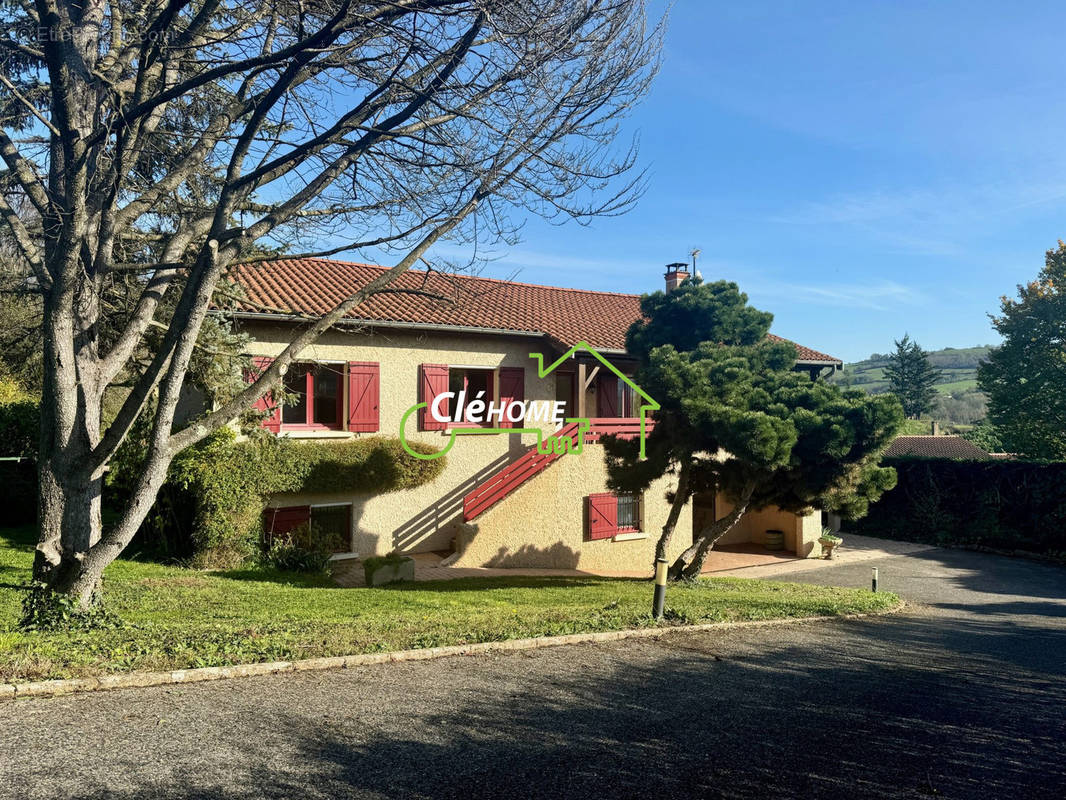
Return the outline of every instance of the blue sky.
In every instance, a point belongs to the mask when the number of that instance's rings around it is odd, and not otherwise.
[[[671,12],[663,67],[651,94],[630,120],[626,132],[640,134],[642,162],[650,168],[650,186],[636,208],[623,217],[557,227],[531,219],[520,244],[486,267],[487,275],[582,288],[638,292],[661,288],[664,263],[685,260],[692,247],[702,248],[699,266],[705,278],[736,280],[755,305],[775,313],[774,332],[851,361],[888,349],[906,331],[928,349],[996,342],[986,316],[1016,284],[1036,276],[1045,251],[1066,235],[1066,107],[1061,88],[1066,72],[1066,50],[1061,43],[1066,7],[1035,3],[712,3],[678,0]]]

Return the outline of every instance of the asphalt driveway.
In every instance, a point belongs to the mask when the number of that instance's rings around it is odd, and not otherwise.
[[[872,565],[879,568],[882,587],[900,592],[912,603],[905,613],[873,620],[802,624],[478,657],[95,694],[0,704],[0,796],[33,798],[356,797],[376,798],[615,797],[1063,798],[1066,790],[1066,569],[968,552],[928,550],[791,572],[788,579],[866,587]]]

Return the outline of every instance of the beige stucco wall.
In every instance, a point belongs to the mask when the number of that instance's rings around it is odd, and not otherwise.
[[[557,460],[541,473],[484,513],[475,522],[477,530],[463,545],[455,566],[518,566],[567,568],[603,572],[651,571],[656,543],[669,510],[664,493],[675,484],[670,478],[657,481],[644,494],[642,521],[643,539],[625,533],[616,540],[605,539],[586,541],[587,495],[605,491],[606,473],[602,446],[587,444],[581,454],[571,453]],[[685,508],[677,525],[668,555],[671,560],[691,544],[691,504]]]
[[[535,441],[534,435],[508,435],[461,437],[447,455],[447,467],[435,482],[412,490],[373,496],[338,493],[315,495],[279,495],[271,499],[270,505],[353,503],[353,552],[366,556],[394,551],[415,552],[450,549],[456,525],[461,522],[462,498],[475,484],[520,455]],[[402,416],[417,400],[419,366],[424,363],[491,368],[510,366],[525,367],[525,396],[527,400],[555,400],[554,378],[539,379],[529,353],[544,351],[543,341],[537,338],[446,334],[381,328],[374,333],[330,331],[301,355],[303,361],[366,361],[380,363],[379,431],[375,433],[342,433],[345,438],[399,434]],[[291,337],[290,327],[247,324],[241,327],[256,339],[249,349],[256,355],[275,356],[281,352]],[[443,448],[451,435],[441,431],[418,432],[414,415],[408,421],[407,438]]]
[[[656,539],[669,510],[664,494],[672,481],[661,479],[645,493],[643,529],[650,535],[639,539],[585,541],[585,498],[591,493],[606,491],[603,451],[599,445],[586,445],[584,453],[567,455],[475,520],[479,532],[464,542],[459,565],[555,566],[602,571],[645,570],[652,562]],[[398,550],[402,552],[448,551],[461,528],[463,496],[498,469],[522,455],[535,440],[533,435],[460,436],[448,454],[446,470],[433,483],[407,491],[372,496],[350,493],[276,495],[269,505],[352,503],[352,552],[364,557]],[[366,361],[380,363],[379,431],[375,433],[331,433],[326,436],[348,438],[399,434],[402,414],[417,401],[419,366],[424,363],[491,368],[506,366],[525,367],[525,399],[554,401],[555,377],[538,378],[529,353],[546,351],[543,340],[531,337],[420,332],[381,328],[373,332],[330,331],[303,353],[300,360],[326,362]],[[771,526],[785,530],[792,550],[798,538],[805,541],[802,522],[793,515],[758,517],[748,514],[730,535],[730,541],[757,541],[758,531]],[[254,355],[277,356],[291,338],[291,327],[247,322],[241,328],[255,339],[250,348]],[[680,519],[669,557],[673,558],[692,542],[691,504]],[[419,432],[413,415],[408,424],[407,438],[443,448],[451,435],[444,431]],[[589,413],[596,414],[595,393],[588,393]],[[720,505],[720,514],[728,511],[728,505]],[[544,425],[546,434],[555,426]]]
[[[764,545],[766,541],[766,530],[781,530],[784,534],[785,549],[793,552],[802,557],[817,557],[821,555],[821,548],[818,542],[821,531],[820,513],[816,511],[805,515],[770,508],[746,512],[734,527],[718,541],[720,545],[730,545],[748,543]],[[717,500],[717,514],[720,519],[730,512],[734,506],[720,494]]]

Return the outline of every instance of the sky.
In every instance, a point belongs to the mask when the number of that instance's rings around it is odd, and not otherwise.
[[[987,318],[1003,295],[1036,276],[1046,251],[1066,236],[1066,51],[1061,41],[1066,5],[1023,2],[717,3],[677,0],[670,11],[663,65],[650,94],[627,122],[624,136],[640,135],[640,162],[649,169],[648,189],[635,208],[622,217],[558,226],[530,219],[517,246],[500,252],[483,274],[536,283],[638,293],[662,288],[665,263],[687,260],[695,247],[703,278],[736,280],[755,306],[775,313],[774,332],[851,362],[889,349],[906,332],[928,350],[998,342]],[[652,2],[652,15],[666,6]]]

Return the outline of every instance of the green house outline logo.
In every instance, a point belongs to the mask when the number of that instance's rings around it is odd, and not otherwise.
[[[428,402],[424,401],[411,406],[401,418],[400,439],[403,448],[408,455],[421,460],[432,460],[443,456],[453,447],[458,436],[476,436],[506,434],[524,434],[535,435],[537,452],[543,455],[554,453],[561,455],[570,452],[583,453],[584,436],[591,426],[591,417],[568,417],[563,420],[565,424],[578,423],[578,429],[573,440],[568,438],[551,436],[545,441],[543,431],[539,428],[453,428],[449,430],[449,441],[441,450],[430,454],[418,452],[409,446],[405,433],[408,419],[422,408],[428,407]],[[583,348],[604,367],[632,388],[644,401],[639,407],[639,459],[645,458],[647,412],[659,410],[661,405],[587,342],[581,341],[574,345],[547,367],[544,366],[544,357],[542,353],[530,353],[529,357],[537,362],[537,377],[543,379]]]

